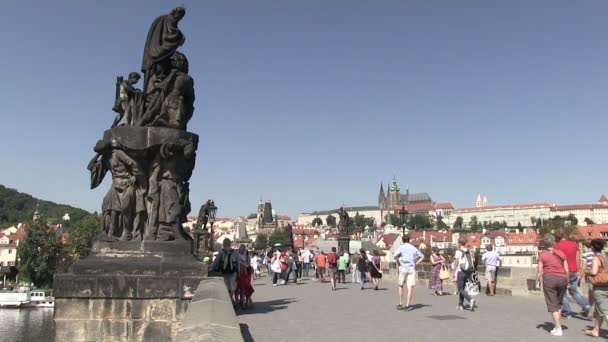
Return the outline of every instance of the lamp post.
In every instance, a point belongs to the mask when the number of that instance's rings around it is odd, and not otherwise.
[[[208,248],[214,249],[214,242],[213,238],[214,236],[213,225],[215,221],[217,209],[218,209],[213,200],[211,203],[209,209],[210,229],[208,233],[207,240],[207,244]]]
[[[402,231],[403,235],[405,235],[405,226],[408,213],[409,212],[405,209],[405,205],[402,205],[402,207],[399,213],[401,221]]]

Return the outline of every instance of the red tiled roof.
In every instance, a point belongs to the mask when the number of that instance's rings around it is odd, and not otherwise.
[[[389,247],[392,246],[394,242],[399,236],[399,234],[384,234],[379,238],[378,242],[383,241],[387,248],[391,248]]]
[[[608,224],[591,224],[586,226],[582,226],[578,225],[574,232],[574,236],[575,240],[584,240],[601,239],[608,240]]]
[[[458,211],[479,211],[497,209],[524,209],[540,207],[553,207],[553,204],[549,203],[533,203],[529,204],[522,204],[504,205],[500,205],[480,207],[459,208]]]
[[[445,202],[443,203],[435,203],[434,208],[435,209],[454,209],[453,205],[449,202]]]
[[[538,244],[539,236],[535,231],[528,231],[525,233],[522,232],[518,234],[515,232],[511,232],[507,235],[506,240],[506,244],[509,245],[515,244],[522,245],[520,244],[529,245],[534,245]]]
[[[599,202],[608,202],[608,198],[603,194],[602,194],[599,200]]]
[[[433,210],[433,203],[425,202],[423,203],[414,203],[410,204],[398,205],[393,206],[393,210],[397,212],[403,209],[407,210],[408,212],[427,211]]]
[[[572,205],[566,205],[556,206],[551,209],[553,211],[564,211],[592,209],[608,209],[608,206],[601,204],[576,204]]]

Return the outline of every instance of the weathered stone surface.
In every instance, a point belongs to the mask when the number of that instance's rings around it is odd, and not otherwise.
[[[93,276],[75,276],[71,274],[56,274],[54,278],[54,294],[56,298],[69,297],[89,297],[94,296],[97,292],[97,278]]]
[[[57,298],[55,302],[55,306],[54,315],[55,319],[76,319],[78,320],[82,319],[89,318],[90,308],[89,306],[90,304],[88,300],[84,300],[68,298],[63,299]]]
[[[222,278],[215,277],[204,279],[200,284],[193,299],[189,304],[188,310],[177,333],[176,341],[184,342],[197,341],[243,341],[239,325],[232,304]]]
[[[237,341],[242,342],[243,338],[239,327],[230,327],[212,324],[202,323],[196,326],[185,328],[180,328],[176,341],[183,342],[235,342]],[[295,337],[294,341],[298,339]]]
[[[132,330],[130,321],[122,320],[104,320],[101,325],[102,329],[102,333],[103,341],[127,341],[131,339]]]
[[[137,294],[139,298],[177,298],[181,297],[180,289],[180,282],[179,278],[159,277],[145,277],[138,280]]]
[[[170,321],[175,320],[175,300],[169,299],[164,299],[160,300],[152,300],[149,305],[150,309],[150,319],[154,321]]]
[[[55,319],[55,342],[69,341],[78,342],[102,341],[102,321],[96,320],[59,320]]]
[[[139,278],[121,275],[105,275],[103,276],[99,276],[97,281],[98,285],[97,297],[106,298],[137,298],[138,280]]]
[[[183,247],[190,248],[188,242],[168,242],[146,241],[142,243],[125,242],[115,245],[97,242],[97,252],[88,257],[77,262],[73,274],[59,274],[55,276],[56,312],[56,341],[166,341],[173,340],[197,287],[206,274],[206,267],[191,255],[180,254]],[[82,329],[93,330],[88,332]]]
[[[173,332],[172,322],[152,321],[151,322],[147,322],[139,329],[138,334],[143,337],[142,340],[147,342],[148,341],[173,341],[175,336]]]
[[[203,300],[211,299],[226,300],[230,300],[226,295],[226,287],[222,278],[207,278],[200,282],[200,284],[192,301],[194,303]]]

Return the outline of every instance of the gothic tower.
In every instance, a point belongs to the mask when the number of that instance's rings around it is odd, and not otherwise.
[[[400,204],[400,190],[397,184],[396,180],[395,176],[389,188],[389,196],[388,194],[389,200],[389,210],[396,206]]]

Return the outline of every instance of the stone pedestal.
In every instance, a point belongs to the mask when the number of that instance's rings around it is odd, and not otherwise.
[[[104,242],[96,241],[90,256],[75,263],[72,273],[57,274],[54,281],[55,309],[55,341],[174,341],[179,326],[199,284],[207,274],[207,267],[192,255],[192,241],[182,241]]]
[[[350,252],[349,251],[350,237],[348,236],[340,236],[338,239],[338,251]]]

